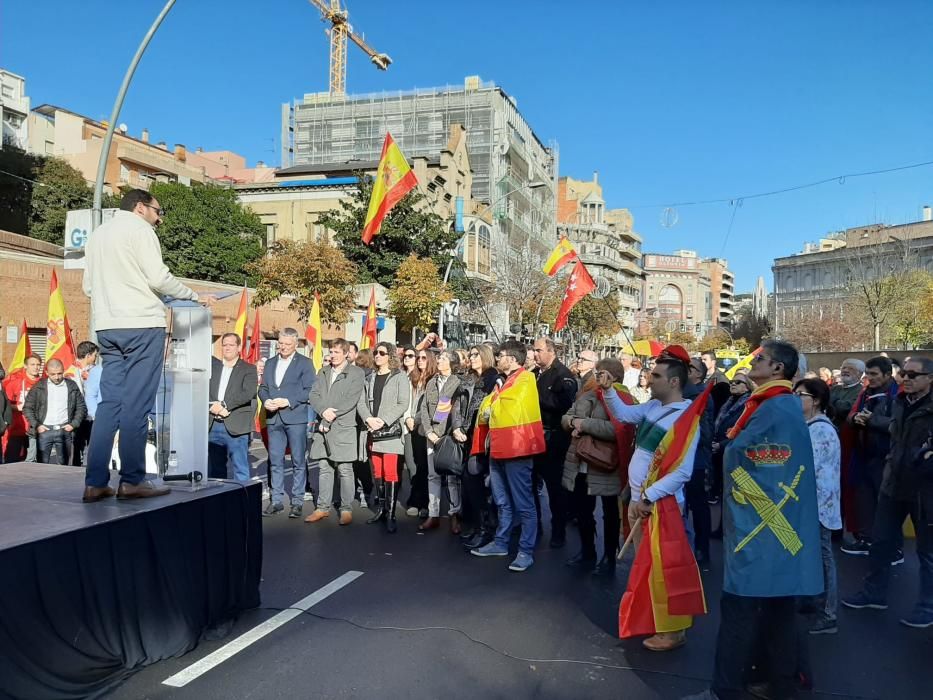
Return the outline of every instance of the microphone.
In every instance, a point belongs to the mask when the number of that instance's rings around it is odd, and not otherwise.
[[[164,482],[183,481],[194,483],[198,483],[202,481],[204,475],[199,471],[193,471],[186,474],[163,475],[162,479]]]

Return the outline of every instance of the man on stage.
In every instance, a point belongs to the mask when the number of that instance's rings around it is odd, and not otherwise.
[[[756,697],[793,698],[797,651],[795,616],[797,597],[815,596],[824,590],[816,486],[811,443],[798,398],[792,394],[791,380],[796,374],[799,361],[797,349],[785,342],[766,341],[753,360],[748,376],[757,386],[736,424],[728,433],[730,440],[724,454],[725,495],[723,499],[725,573],[712,688],[686,700],[739,700],[743,694],[753,665],[767,680],[756,684]]]
[[[145,451],[148,428],[148,415],[154,407],[165,350],[166,315],[162,297],[168,297],[213,303],[215,297],[208,295],[203,298],[177,280],[163,263],[160,244],[155,232],[164,213],[156,199],[146,191],[135,189],[122,196],[120,209],[111,220],[93,231],[88,240],[85,251],[86,267],[83,280],[84,293],[90,298],[93,329],[97,334],[103,365],[100,384],[101,400],[97,409],[87,454],[86,485],[82,501],[90,503],[114,496],[114,491],[108,484],[114,437],[119,429],[120,481],[117,498],[128,499],[166,495],[170,491],[146,479]]]

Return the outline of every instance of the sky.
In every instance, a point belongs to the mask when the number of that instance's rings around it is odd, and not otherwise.
[[[353,26],[373,47],[394,59],[387,73],[376,70],[352,43],[349,48],[347,87],[349,94],[463,84],[464,76],[479,75],[508,91],[542,142],[558,142],[560,174],[586,180],[597,170],[608,208],[629,207],[647,253],[692,248],[702,256],[724,256],[736,274],[737,291],[752,291],[760,274],[770,290],[772,259],[801,251],[804,243],[847,227],[879,222],[895,224],[919,220],[923,204],[933,204],[933,165],[866,177],[850,177],[812,188],[768,197],[741,198],[838,176],[933,161],[933,13],[927,0],[778,0],[751,2],[672,0],[661,3],[596,0],[581,7],[565,0],[475,0],[457,3],[432,0],[344,0]],[[241,153],[249,160],[279,164],[280,105],[309,92],[327,91],[329,44],[318,11],[305,0],[178,0],[141,61],[119,120],[136,136],[147,127],[152,140]],[[164,3],[160,0],[114,3],[108,0],[0,0],[0,66],[26,77],[33,106],[49,102],[97,119],[107,119],[130,57]],[[723,203],[676,207],[665,213],[665,204],[727,198]]]

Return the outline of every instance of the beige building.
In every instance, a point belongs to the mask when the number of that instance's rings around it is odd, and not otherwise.
[[[204,183],[210,181],[203,163],[189,163],[187,147],[177,143],[171,150],[165,142],[151,143],[148,130],[143,129],[139,138],[131,136],[121,127],[114,134],[105,172],[105,190],[113,192],[124,186],[146,189],[154,182]],[[29,114],[29,150],[37,154],[62,158],[82,173],[89,183],[95,183],[103,141],[107,128],[106,124],[53,105],[43,104]]]
[[[22,150],[27,150],[28,144],[28,117],[30,109],[30,100],[26,93],[26,83],[25,78],[0,68],[0,149],[10,146]]]
[[[701,260],[700,269],[710,280],[711,296],[711,302],[712,306],[711,313],[712,324],[722,327],[731,328],[735,312],[735,280],[734,273],[728,269],[728,261],[721,258],[709,258]]]
[[[643,304],[640,316],[641,330],[648,332],[659,323],[669,332],[680,331],[692,333],[701,338],[714,326],[711,281],[702,268],[701,261],[695,251],[681,250],[669,255],[655,254],[644,254],[643,263],[645,275]]]
[[[633,229],[633,217],[627,209],[606,210],[598,174],[594,173],[592,181],[582,181],[562,176],[558,182],[557,213],[557,229],[559,235],[565,235],[574,245],[587,268],[595,280],[604,280],[618,297],[620,308],[619,320],[630,337],[635,331],[637,311],[640,307],[643,279],[641,245],[643,240]],[[625,342],[620,331],[618,340],[620,344]]]

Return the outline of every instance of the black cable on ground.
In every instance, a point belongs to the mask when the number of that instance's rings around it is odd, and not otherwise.
[[[499,649],[487,642],[473,637],[462,629],[446,626],[402,627],[369,625],[339,616],[327,616],[300,608],[289,607],[283,608],[261,607],[256,609],[277,612],[295,610],[324,621],[342,622],[365,631],[388,631],[411,632],[444,631],[456,633],[496,654],[512,660],[535,664],[568,664],[642,673],[709,684],[712,679],[681,673],[594,661],[571,659],[540,659],[521,657]],[[814,689],[812,692],[829,697],[845,698],[849,700],[882,700],[876,696],[863,696]]]

